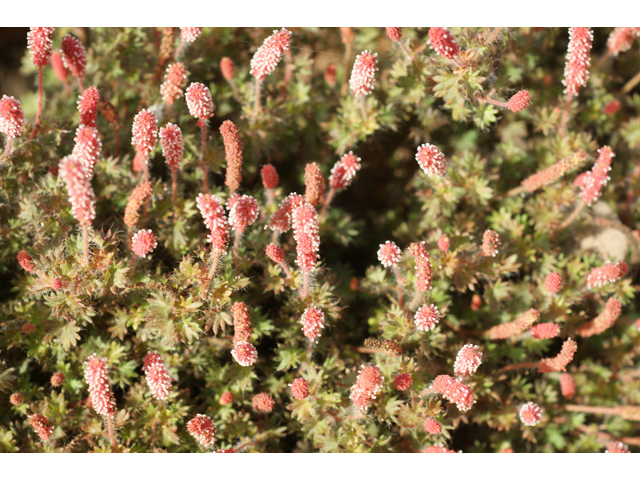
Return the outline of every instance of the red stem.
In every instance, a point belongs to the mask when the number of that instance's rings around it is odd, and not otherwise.
[[[202,149],[201,166],[203,174],[203,189],[205,193],[209,193],[208,174],[208,170],[207,166],[205,162],[205,155],[207,140],[207,134],[206,125],[205,121],[201,120],[200,124],[202,132]]]

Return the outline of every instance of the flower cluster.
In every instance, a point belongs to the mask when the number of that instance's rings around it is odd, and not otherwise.
[[[23,401],[23,397],[21,393],[17,392],[16,392],[10,395],[10,403],[15,406],[19,406],[22,402]]]
[[[13,139],[21,135],[24,123],[24,112],[19,101],[15,97],[4,95],[0,101],[0,132],[4,133],[9,139]]]
[[[215,443],[216,437],[217,429],[211,418],[206,415],[199,414],[187,423],[187,428],[190,434],[200,443],[205,447],[210,447]]]
[[[584,162],[587,157],[586,153],[581,151],[561,160],[548,168],[532,175],[521,182],[524,188],[529,192],[533,192],[557,180],[565,175],[568,171]]]
[[[87,178],[93,178],[93,170],[100,157],[102,149],[102,143],[97,129],[90,126],[81,125],[76,131],[74,147],[71,154],[83,163]]]
[[[456,405],[459,410],[463,412],[470,410],[475,402],[472,389],[457,379],[448,375],[438,375],[433,382],[432,387],[435,392],[442,395],[448,400]]]
[[[444,235],[439,238],[437,245],[438,247],[441,252],[448,252],[450,247],[450,242],[449,238],[445,235]]]
[[[220,62],[220,66],[221,72],[226,81],[230,81],[234,78],[235,74],[235,69],[233,61],[228,57],[223,57]]]
[[[572,375],[568,373],[564,373],[560,375],[559,381],[561,389],[561,393],[564,398],[570,399],[574,397],[576,392],[576,386],[575,381]]]
[[[488,229],[484,232],[483,237],[482,252],[484,256],[488,256],[495,257],[498,253],[498,248],[500,244],[500,238],[498,233],[492,230]]]
[[[489,338],[493,340],[500,339],[506,339],[516,335],[518,335],[529,329],[538,320],[540,315],[538,311],[532,308],[524,313],[514,321],[497,325],[488,330],[487,334]]]
[[[267,75],[271,74],[281,60],[284,51],[289,49],[291,41],[291,37],[292,33],[283,27],[281,30],[274,30],[272,35],[268,37],[254,55],[250,63],[250,72],[257,80],[261,81],[265,79]]]
[[[128,202],[125,208],[124,221],[129,228],[133,228],[137,225],[139,218],[139,209],[147,198],[151,195],[153,188],[151,182],[143,182],[136,186],[130,195]]]
[[[26,271],[30,273],[34,273],[36,266],[30,254],[24,250],[20,250],[17,255],[17,259],[21,267]]]
[[[259,393],[253,397],[252,401],[252,405],[255,410],[263,412],[271,412],[275,406],[275,402],[273,398],[270,394],[264,393]]]
[[[363,366],[360,370],[355,384],[351,387],[350,398],[356,407],[360,408],[362,410],[366,410],[369,406],[371,402],[382,389],[384,378],[378,366]]]
[[[528,402],[521,407],[519,414],[522,423],[528,426],[533,426],[537,425],[540,421],[542,417],[543,411],[536,403],[532,402]]]
[[[579,88],[585,85],[589,77],[589,73],[590,59],[589,55],[592,47],[593,35],[590,27],[573,27],[569,29],[569,38],[570,38],[566,60],[563,84],[565,87],[564,93],[574,95],[578,93]]]
[[[313,162],[306,165],[305,170],[305,198],[308,203],[315,207],[323,200],[326,190],[326,184],[320,168],[315,162]]]
[[[566,366],[572,361],[576,351],[577,351],[577,343],[569,337],[563,344],[560,352],[556,357],[543,359],[540,361],[538,369],[541,373],[560,372],[566,371]]]
[[[65,375],[61,372],[60,372],[53,374],[50,380],[51,385],[55,387],[57,387],[61,386],[65,379]]]
[[[227,201],[227,207],[229,210],[229,223],[239,234],[243,233],[246,227],[254,223],[258,218],[260,209],[257,201],[253,197],[246,195],[239,195],[235,194]]]
[[[530,93],[526,90],[521,90],[512,96],[507,103],[507,108],[514,112],[518,112],[522,110],[528,106],[530,102]]]
[[[596,201],[600,196],[603,188],[611,178],[607,175],[611,169],[612,159],[615,155],[609,146],[605,146],[598,150],[599,155],[591,171],[582,173],[575,178],[574,184],[580,188],[580,196],[583,201],[589,205]]]
[[[236,362],[240,365],[244,367],[251,366],[257,361],[258,355],[257,351],[254,346],[247,342],[240,342],[235,344],[234,348],[231,352],[232,356]]]
[[[132,251],[140,257],[144,258],[156,248],[157,244],[157,238],[151,229],[143,230],[138,231],[132,238]]]
[[[68,76],[68,72],[64,65],[64,62],[60,53],[58,52],[53,52],[50,59],[52,68],[56,76],[61,82],[66,83]]]
[[[86,67],[87,55],[85,47],[82,44],[77,38],[69,34],[67,34],[63,39],[61,43],[61,51],[64,64],[67,69],[76,77],[80,79],[84,77]]]
[[[196,204],[203,217],[205,225],[210,231],[208,238],[208,242],[212,244],[212,248],[220,254],[224,254],[227,248],[229,239],[229,231],[230,227],[225,214],[224,208],[219,200],[214,196],[210,194],[204,194],[200,193],[196,199]]]
[[[162,401],[166,400],[171,392],[171,384],[172,380],[166,367],[164,360],[161,355],[156,352],[149,352],[145,357],[142,369],[145,373],[146,380],[153,395],[157,399]]]
[[[607,44],[609,50],[613,56],[617,56],[620,53],[630,49],[634,40],[640,36],[640,27],[616,27],[611,33],[608,39]]]
[[[605,453],[630,453],[627,445],[619,441],[612,441],[607,443]]]
[[[157,117],[148,109],[143,109],[135,116],[132,129],[132,144],[135,148],[135,151],[146,157],[148,157],[155,146],[157,141],[158,129]]]
[[[399,263],[402,254],[401,250],[394,242],[390,241],[386,241],[385,244],[381,244],[379,249],[377,253],[378,259],[383,266],[388,268],[391,267],[396,267]]]
[[[279,177],[276,168],[270,164],[265,164],[261,169],[261,177],[264,188],[268,190],[274,190],[278,185],[279,181]]]
[[[202,32],[203,27],[180,27],[180,33],[181,39],[187,42],[191,43],[195,42],[195,41]]]
[[[394,379],[394,385],[396,389],[400,391],[404,391],[410,388],[412,384],[412,375],[408,373],[402,373],[397,375]]]
[[[159,134],[162,152],[168,166],[173,170],[177,170],[183,159],[183,155],[184,149],[181,129],[176,125],[169,122],[166,126],[160,129]]]
[[[433,418],[428,418],[423,422],[423,427],[429,434],[436,435],[441,433],[442,429],[440,422],[439,422]]]
[[[305,399],[309,396],[309,392],[308,383],[305,379],[301,378],[296,378],[293,382],[288,385],[291,391],[293,397],[299,400]]]
[[[159,89],[164,102],[168,105],[172,105],[177,100],[183,96],[183,90],[186,85],[188,73],[183,63],[179,62],[168,65],[166,72],[164,81]]]
[[[444,27],[430,27],[428,34],[429,39],[428,43],[438,54],[442,55],[448,59],[452,60],[459,55],[460,49],[457,42],[451,33],[449,33]]]
[[[325,327],[325,320],[324,313],[317,307],[313,306],[313,307],[306,308],[301,317],[300,322],[302,325],[304,335],[312,342],[314,342],[321,336],[320,331]]]
[[[95,195],[85,169],[81,160],[70,154],[59,162],[59,175],[62,177],[66,184],[72,206],[72,211],[74,218],[83,226],[89,226],[95,217]]]
[[[545,281],[545,287],[548,293],[552,295],[558,294],[562,288],[563,284],[562,276],[556,272],[552,272],[548,274],[548,275]]]
[[[534,325],[531,329],[531,333],[533,338],[540,339],[547,339],[554,338],[558,336],[560,332],[560,325],[553,323],[539,323],[541,324]]]
[[[293,210],[292,217],[294,236],[296,242],[297,258],[296,263],[303,272],[312,272],[319,257],[318,253],[320,242],[318,218],[315,208],[307,203]]]
[[[421,242],[412,243],[409,248],[410,254],[414,257],[416,274],[416,288],[418,292],[427,292],[431,287],[432,271],[431,267],[430,256],[426,249],[425,242],[421,240]]]
[[[208,88],[203,83],[194,82],[187,88],[185,97],[186,99],[188,108],[191,115],[201,120],[206,120],[212,117],[214,108],[212,97]]]
[[[34,65],[41,68],[47,64],[52,53],[52,36],[55,29],[52,27],[30,27],[30,30],[27,34],[27,45],[31,55],[31,59]]]
[[[609,298],[605,305],[605,307],[601,313],[594,319],[578,327],[578,335],[585,337],[589,337],[600,334],[612,327],[621,314],[622,305],[620,301],[614,298]]]
[[[283,250],[277,245],[271,242],[266,248],[266,255],[275,263],[279,264],[284,262],[285,256]]]
[[[43,441],[47,441],[55,428],[49,423],[48,419],[43,416],[39,414],[33,414],[28,417],[28,421],[34,429],[38,435]]]
[[[100,93],[96,87],[91,86],[85,90],[79,98],[77,105],[80,118],[80,124],[89,127],[95,127],[96,125],[98,108],[100,100]]]
[[[419,146],[415,158],[424,173],[430,176],[433,175],[440,177],[444,177],[447,170],[447,163],[444,154],[435,146],[428,143]]]
[[[295,193],[292,193],[282,200],[278,209],[273,215],[269,224],[269,228],[278,233],[285,233],[291,229],[292,225],[292,215],[295,210],[305,204],[306,201],[303,196]]]
[[[115,400],[109,380],[106,360],[101,359],[94,353],[84,364],[84,372],[85,380],[89,387],[91,402],[97,414],[112,418],[115,414]]]
[[[329,181],[331,188],[338,190],[340,189],[344,189],[350,185],[357,172],[361,167],[361,158],[357,156],[351,151],[344,155],[343,155],[339,161],[335,163],[331,171]]]
[[[237,302],[232,305],[231,310],[233,317],[234,332],[233,343],[236,344],[242,342],[249,342],[252,331],[250,316],[247,306],[244,302]]]
[[[480,347],[471,344],[467,344],[462,347],[458,353],[454,365],[454,372],[457,376],[466,377],[473,376],[482,362],[482,353],[479,348]]]
[[[390,40],[395,42],[400,40],[402,36],[402,31],[401,27],[384,27],[386,28],[386,32],[389,37]]]
[[[607,263],[600,267],[592,268],[586,279],[587,288],[594,288],[613,283],[621,279],[628,271],[628,265],[624,262],[615,262],[611,263]]]
[[[225,150],[227,166],[225,183],[229,188],[232,193],[239,188],[242,177],[243,153],[243,148],[239,133],[238,127],[230,120],[226,120],[220,127],[220,132],[223,138]]]
[[[424,305],[418,309],[414,317],[414,321],[417,329],[421,331],[427,331],[431,330],[435,327],[439,320],[439,315],[437,307],[432,304],[428,306]]]
[[[235,397],[233,393],[229,391],[225,391],[221,396],[219,402],[222,406],[228,405],[234,402],[235,398]]]
[[[375,73],[378,69],[377,62],[377,53],[373,53],[367,50],[365,50],[356,57],[351,74],[349,85],[355,96],[369,95],[374,90]]]

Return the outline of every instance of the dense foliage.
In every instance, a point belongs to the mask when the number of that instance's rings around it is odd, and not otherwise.
[[[640,165],[640,94],[629,81],[640,69],[639,41],[632,37],[630,50],[607,54],[611,29],[594,29],[588,80],[572,98],[564,92],[568,29],[449,28],[449,34],[426,28],[291,29],[289,49],[255,55],[272,29],[206,28],[192,41],[181,42],[180,29],[123,28],[55,29],[52,51],[59,52],[64,35],[75,34],[88,51],[82,87],[97,87],[100,97],[96,127],[103,147],[91,178],[96,214],[88,229],[88,260],[84,261],[83,227],[71,205],[61,159],[71,154],[81,119],[78,112],[79,83],[70,71],[63,83],[48,61],[43,68],[44,105],[37,127],[38,71],[26,47],[21,72],[34,91],[19,96],[26,123],[0,164],[0,406],[0,451],[192,452],[223,449],[252,452],[418,452],[437,445],[463,452],[602,452],[610,441],[621,441],[634,450],[640,445],[640,340],[635,283],[640,262]],[[157,141],[147,165],[150,195],[140,202],[139,219],[125,222],[125,209],[133,191],[146,177],[131,140],[134,118],[144,108],[154,113],[160,129],[173,122],[183,132],[184,160],[177,166],[177,196],[172,196],[172,172]],[[200,191],[214,195],[223,204],[235,193],[251,196],[260,204],[258,218],[244,229],[231,226],[229,244],[218,252],[197,203]],[[615,153],[598,201],[586,202],[578,175],[591,170],[606,145]],[[188,78],[170,107],[160,89],[178,47]],[[213,99],[213,117],[194,118],[183,94],[194,81],[204,85]],[[294,228],[279,235],[267,227],[284,199],[293,192],[307,197],[288,212]],[[349,151],[362,160],[351,181],[333,189],[332,167]],[[438,148],[421,156],[425,163],[444,153],[446,174],[415,161],[419,146],[427,142]],[[319,221],[319,261],[300,260],[304,242],[313,243],[314,216]],[[228,119],[237,127],[240,152],[225,147],[220,127]],[[132,238],[140,229],[151,230],[158,243],[145,258],[135,254],[153,246]],[[276,189],[265,189],[260,169],[273,164],[280,178]],[[524,88],[532,102],[515,112],[505,102]],[[247,200],[245,213],[225,208],[222,216],[237,224],[253,213]],[[378,55],[361,58],[361,76],[348,85],[356,56],[365,49]],[[387,249],[386,266],[378,261],[378,250],[387,240],[396,243],[402,255]],[[566,159],[544,175],[538,189],[520,182]],[[245,341],[257,349],[257,361],[251,363],[251,352],[230,352]],[[603,281],[586,281],[593,268],[607,266]],[[104,369],[116,404],[110,417],[109,389],[100,383]],[[165,364],[172,384],[165,400],[161,390]],[[144,362],[149,351],[161,354],[158,363]],[[285,252],[278,264],[278,249],[265,250],[273,241]],[[449,42],[457,43],[457,53],[439,47]],[[257,102],[255,76],[261,77]]]

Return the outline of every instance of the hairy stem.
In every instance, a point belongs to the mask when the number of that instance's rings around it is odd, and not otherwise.
[[[181,39],[181,40],[175,54],[175,61],[179,61],[179,59],[185,44],[185,40],[183,39]]]
[[[485,43],[486,45],[490,45],[497,37],[501,31],[504,27],[495,27],[491,34]]]
[[[570,224],[573,222],[573,221],[579,214],[582,211],[586,204],[584,201],[581,201],[574,211],[571,214],[558,228],[557,230],[561,230],[565,228]]]
[[[177,202],[177,169],[172,169],[172,193],[174,209]]]
[[[418,291],[417,291],[409,306],[409,310],[411,311],[415,311],[417,309],[418,305],[422,299],[422,293],[424,292]]]
[[[508,191],[506,195],[507,197],[514,196],[518,195],[527,191],[526,187],[525,187],[522,185],[519,186],[514,188]]]
[[[11,153],[12,149],[12,139],[8,137],[6,139],[6,143],[4,151],[4,158],[6,161],[9,157]]]
[[[205,121],[201,121],[200,124],[202,132],[202,147],[201,166],[203,177],[203,189],[205,193],[209,192],[208,174],[208,170],[207,166],[205,162],[205,155],[207,140],[207,129]]]
[[[214,249],[213,254],[213,258],[211,267],[209,271],[208,278],[210,282],[213,278],[217,269],[219,258],[219,251]]]
[[[89,263],[89,242],[88,229],[89,229],[88,225],[83,225],[83,266],[87,267]]]
[[[403,282],[401,278],[400,273],[396,265],[393,268],[395,276],[396,276],[397,288],[397,296],[400,309],[404,309],[403,292]]]
[[[35,122],[35,126],[40,125],[40,119],[42,111],[43,99],[43,67],[39,65],[39,77],[38,100],[38,105],[37,114]]]
[[[115,432],[113,424],[113,419],[110,417],[107,418],[108,434],[109,438],[111,442],[114,447],[117,447],[118,445],[115,435]]]
[[[561,138],[564,137],[567,123],[568,121],[570,105],[573,98],[573,94],[569,93],[567,97],[567,101],[566,101],[564,110],[562,115],[560,127],[559,131],[559,135]]]
[[[78,77],[78,83],[80,92],[83,93],[85,89],[84,86],[83,81],[83,77]]]
[[[481,102],[486,103],[492,104],[498,106],[506,108],[508,107],[508,102],[500,101],[489,98],[477,96],[476,98]]]
[[[540,363],[538,362],[529,362],[527,363],[521,363],[509,365],[498,370],[494,373],[497,374],[504,373],[509,371],[521,369],[525,369],[538,368]]]
[[[575,404],[568,404],[563,407],[565,411],[597,414],[608,415],[616,415],[620,414],[620,409],[617,407],[601,407],[587,406]]]
[[[612,56],[612,52],[611,50],[607,50],[607,52],[603,55],[601,57],[597,63],[596,62],[595,68],[598,69],[604,65],[611,57]]]
[[[349,71],[351,51],[351,43],[347,43],[346,45],[344,73],[343,82],[341,88],[341,96],[345,96],[347,92],[347,88],[349,76]]]
[[[306,272],[303,272],[303,285],[301,293],[301,298],[304,298],[303,299],[307,297],[309,293],[309,272],[304,271]]]
[[[255,95],[254,112],[254,116],[257,116],[261,111],[261,97],[260,99],[261,82],[257,77],[255,80]]]
[[[242,234],[239,230],[235,229],[234,242],[233,250],[234,260],[234,266],[237,267],[239,262],[238,254],[240,241]]]
[[[318,222],[319,224],[326,213],[326,212],[332,200],[335,193],[335,188],[331,187],[328,194],[325,199],[322,209],[318,217]]]
[[[640,83],[640,72],[639,72],[626,83],[621,90],[621,94],[625,94],[629,92],[639,83]]]
[[[412,61],[417,71],[418,69],[419,71],[419,67],[414,57],[405,44],[401,41],[397,41],[398,45],[399,44],[403,51],[409,59],[411,61]]]
[[[286,276],[288,280],[291,276],[291,273],[289,268],[288,267],[285,262],[282,262],[278,265],[280,265],[286,275]]]
[[[367,118],[367,114],[365,101],[365,97],[366,96],[362,95],[360,97],[360,103],[362,118],[363,122],[366,122]]]

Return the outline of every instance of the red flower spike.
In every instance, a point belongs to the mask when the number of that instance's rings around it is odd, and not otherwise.
[[[115,416],[115,399],[111,389],[106,360],[101,359],[94,353],[84,364],[84,374],[85,380],[89,387],[91,403],[97,414],[109,417]]]
[[[148,157],[155,146],[157,141],[158,129],[157,118],[149,109],[143,109],[135,116],[132,129],[132,144],[135,148],[136,152],[140,153],[146,157]]]
[[[587,288],[594,288],[613,283],[621,279],[628,272],[628,265],[624,262],[616,262],[612,263],[608,263],[600,267],[592,268],[586,279]]]
[[[51,54],[51,62],[52,68],[58,80],[64,83],[66,82],[69,73],[65,67],[62,57],[60,53],[56,51]]]
[[[190,434],[201,444],[205,447],[210,447],[215,443],[216,437],[217,429],[211,418],[205,415],[199,414],[187,423],[187,428]]]
[[[608,115],[613,115],[617,113],[620,109],[621,108],[621,104],[619,100],[616,99],[612,99],[603,109],[604,113]]]
[[[227,166],[225,183],[229,188],[232,193],[238,189],[242,180],[243,151],[243,147],[238,128],[232,121],[227,120],[220,126],[220,132],[223,138],[225,150]]]
[[[394,242],[390,241],[386,241],[385,244],[381,244],[379,249],[377,253],[378,259],[383,266],[387,268],[396,267],[399,263],[402,254],[401,250]]]
[[[394,385],[396,389],[400,391],[404,391],[410,388],[412,384],[412,378],[411,374],[407,373],[403,373],[398,375],[394,379]]]
[[[153,188],[151,182],[143,182],[135,187],[130,196],[125,209],[124,220],[125,224],[130,228],[133,228],[138,223],[139,217],[139,210],[143,203],[151,194]]]
[[[305,379],[301,378],[296,378],[293,382],[288,385],[291,391],[292,396],[296,399],[301,400],[305,399],[309,396],[309,392],[308,383]]]
[[[277,244],[272,243],[267,246],[266,251],[267,256],[275,263],[278,264],[284,262],[285,257],[284,253],[281,248]]]
[[[378,69],[377,62],[377,53],[373,53],[367,50],[365,50],[356,57],[349,82],[350,87],[356,97],[363,95],[368,95],[374,90],[375,73]]]
[[[444,27],[430,27],[428,34],[429,39],[428,42],[431,46],[438,54],[442,55],[448,59],[452,60],[459,55],[460,50],[456,40]]]
[[[240,365],[245,367],[253,365],[257,361],[258,355],[257,350],[250,343],[246,342],[237,343],[231,353],[235,361]]]
[[[499,234],[493,230],[487,229],[483,235],[483,243],[482,248],[484,256],[488,256],[495,257],[498,253],[498,246],[501,244]]]
[[[332,87],[336,85],[337,81],[336,75],[337,73],[336,65],[333,63],[329,63],[326,68],[324,74],[324,78],[328,85]]]
[[[167,105],[171,105],[183,96],[183,90],[186,86],[188,73],[183,63],[178,62],[169,65],[166,70],[164,81],[160,88],[160,92],[164,101]]]
[[[445,235],[443,235],[438,241],[437,245],[441,252],[448,252],[450,247],[450,242],[449,238]]]
[[[17,255],[17,258],[20,265],[24,270],[30,273],[34,273],[36,269],[36,266],[30,254],[24,250],[20,250]]]
[[[424,241],[416,243],[412,243],[409,248],[410,254],[414,257],[416,274],[416,289],[420,292],[427,292],[431,287],[432,272],[431,267],[430,256],[426,249]]]
[[[93,175],[94,166],[98,163],[102,150],[102,144],[100,139],[98,130],[93,127],[82,125],[76,130],[74,149],[73,147],[72,155],[82,162],[87,178],[91,179]]]
[[[526,90],[521,90],[511,97],[507,103],[507,107],[513,112],[518,112],[522,110],[528,106],[530,102],[530,93]]]
[[[435,146],[428,143],[419,146],[415,158],[424,173],[430,176],[434,175],[440,177],[444,177],[447,170],[447,163],[444,154]]]
[[[430,306],[424,305],[415,313],[414,322],[418,331],[429,331],[433,329],[437,324],[439,320],[439,315],[437,307],[432,304]]]
[[[402,31],[401,27],[384,27],[386,28],[386,32],[391,41],[400,41],[402,36]]]
[[[461,412],[469,411],[475,402],[473,395],[473,390],[468,386],[464,384],[459,380],[447,375],[439,375],[434,380],[432,386],[435,392],[440,394],[448,400],[456,405]]]
[[[313,307],[306,308],[301,317],[300,322],[302,325],[304,335],[312,342],[315,342],[321,335],[321,331],[325,325],[325,320],[324,313],[317,307],[313,306]]]
[[[225,80],[230,81],[234,78],[235,74],[235,69],[233,61],[228,57],[222,57],[220,64],[220,68],[223,76]]]
[[[213,195],[200,193],[196,200],[197,206],[201,213],[204,219],[205,226],[209,229],[211,233],[208,237],[208,241],[212,244],[212,248],[220,254],[225,254],[228,245],[229,235],[229,224],[223,207],[220,201]]]
[[[264,80],[266,76],[272,73],[282,58],[284,51],[289,49],[291,40],[292,33],[284,28],[280,30],[274,30],[272,35],[265,39],[262,46],[255,53],[250,63],[250,74],[260,81]]]
[[[539,368],[539,372],[543,373],[558,372],[562,372],[566,371],[566,366],[572,361],[576,351],[577,351],[577,343],[569,337],[563,344],[561,351],[556,357],[544,359],[540,361]]]
[[[627,445],[619,441],[612,441],[607,443],[605,453],[630,453],[630,452]]]
[[[23,397],[21,393],[15,392],[17,393],[13,393],[10,397],[10,403],[15,406],[19,406],[22,402],[23,401]]]
[[[561,275],[555,272],[550,272],[545,281],[545,287],[548,293],[552,295],[557,295],[561,290],[563,285],[563,281]]]
[[[630,49],[634,40],[640,36],[640,27],[616,27],[611,33],[608,39],[607,44],[609,50],[613,56],[617,56],[620,53]]]
[[[96,127],[98,108],[100,98],[100,94],[96,87],[93,86],[86,89],[80,96],[77,104],[80,117],[80,124],[89,127]]]
[[[163,401],[167,399],[171,392],[172,387],[171,384],[172,380],[166,367],[166,365],[161,355],[155,352],[149,352],[144,360],[143,370],[145,373],[147,383],[154,397],[159,400]]]
[[[257,201],[253,197],[246,195],[242,195],[235,201],[230,209],[229,216],[229,224],[240,233],[243,233],[246,227],[254,223],[258,218],[260,209]],[[229,207],[229,202],[227,206]]]
[[[306,203],[293,211],[291,216],[293,225],[294,235],[296,242],[297,257],[296,262],[302,272],[310,272],[314,270],[317,261],[319,257],[318,253],[320,242],[318,216],[314,207]]]
[[[482,362],[482,355],[483,355],[478,346],[467,344],[462,347],[458,353],[454,365],[454,373],[458,376],[465,377],[469,377],[475,374],[475,373]]]
[[[589,77],[589,72],[590,60],[589,55],[592,47],[593,35],[590,27],[573,27],[569,29],[569,38],[570,38],[566,60],[563,84],[565,86],[564,93],[574,95],[578,93],[579,88],[585,85]]]
[[[315,207],[323,200],[326,190],[326,184],[320,168],[315,162],[306,165],[305,170],[305,198],[308,203]]]
[[[44,416],[37,414],[33,414],[28,417],[29,422],[34,429],[38,435],[43,441],[47,441],[54,429],[54,428]]]
[[[538,311],[532,308],[525,312],[514,321],[497,325],[488,330],[487,334],[489,338],[493,340],[500,339],[506,339],[516,335],[518,335],[529,329],[538,320],[540,315]]]
[[[565,175],[571,169],[585,161],[587,157],[585,152],[581,151],[561,160],[544,170],[538,172],[530,176],[521,182],[522,186],[529,192],[532,193],[541,188],[557,180]]]
[[[263,412],[270,412],[274,409],[275,402],[272,396],[266,393],[259,393],[253,397],[252,401],[252,405],[255,410]]]
[[[252,333],[252,328],[250,318],[250,314],[246,305],[244,302],[237,302],[232,305],[231,310],[233,316],[234,334],[233,341],[234,345],[243,342],[248,342]]]
[[[292,223],[292,214],[294,210],[305,204],[305,198],[295,193],[292,193],[283,200],[280,205],[278,210],[274,214],[271,219],[269,225],[270,229],[279,233],[285,233],[291,229]]]
[[[72,213],[75,219],[83,226],[90,225],[95,216],[95,196],[91,184],[81,160],[70,154],[59,162],[59,174],[65,182],[68,190],[70,203],[72,204]]]
[[[191,43],[195,42],[195,41],[202,32],[203,27],[180,27],[180,33],[181,39],[187,42]]]
[[[9,139],[13,139],[21,135],[24,123],[24,112],[19,101],[13,97],[5,95],[4,94],[0,100],[0,132],[4,133]]]
[[[570,399],[574,397],[576,393],[576,386],[575,381],[572,375],[568,373],[562,373],[559,380],[561,389],[561,393],[564,398]]]
[[[59,372],[57,373],[56,373],[51,377],[50,382],[52,386],[57,387],[61,386],[65,379],[65,375],[63,373]]]
[[[261,176],[263,185],[265,189],[270,190],[275,189],[278,185],[279,181],[279,177],[275,167],[271,164],[267,164],[262,167],[261,172]]]
[[[384,378],[378,366],[363,366],[360,370],[356,382],[351,388],[350,398],[356,407],[362,410],[367,410],[372,400],[376,398],[377,395],[382,389]]]
[[[204,84],[195,82],[193,83],[187,88],[185,96],[190,114],[196,118],[202,120],[206,120],[212,117],[214,108],[212,97],[210,91]]]
[[[30,27],[30,30],[27,34],[27,45],[31,55],[31,59],[34,65],[38,67],[46,66],[52,54],[52,35],[55,29],[52,27]]]
[[[593,203],[600,197],[602,189],[611,178],[607,175],[611,169],[612,158],[616,156],[609,146],[605,146],[598,150],[599,155],[591,171],[580,174],[573,183],[581,188],[580,196],[583,201],[589,205]]]
[[[533,402],[529,402],[524,405],[520,408],[519,416],[523,424],[529,426],[533,426],[537,425],[540,421],[542,417],[543,411],[538,405]]]
[[[222,406],[228,405],[233,403],[235,399],[235,397],[233,393],[229,391],[225,391],[221,396],[219,402]]]
[[[531,333],[533,338],[540,339],[550,339],[559,336],[560,332],[560,326],[554,323],[539,323],[541,324],[534,325],[531,329]]]
[[[61,45],[61,53],[65,67],[76,77],[80,79],[84,77],[85,73],[87,57],[86,49],[77,38],[69,34],[67,34],[63,39]]]
[[[614,298],[609,298],[602,312],[596,318],[582,325],[578,329],[578,334],[582,337],[589,337],[600,334],[612,327],[621,314],[622,305],[620,301]]]
[[[58,291],[64,287],[64,283],[62,279],[60,278],[54,278],[51,282],[51,286],[53,290]]]
[[[184,151],[182,134],[180,129],[176,124],[168,123],[165,127],[161,128],[159,132],[160,141],[163,155],[168,166],[174,170],[177,170],[183,159],[183,151]]]
[[[428,418],[424,421],[423,425],[423,428],[430,434],[435,435],[440,434],[442,430],[441,424],[436,420],[432,418]]]
[[[341,159],[332,167],[331,174],[329,181],[331,187],[337,190],[344,189],[350,185],[355,175],[361,168],[361,158],[358,157],[351,151],[341,157]]]
[[[140,230],[132,237],[132,251],[140,257],[144,258],[150,253],[157,247],[157,237],[153,234],[152,230]]]

